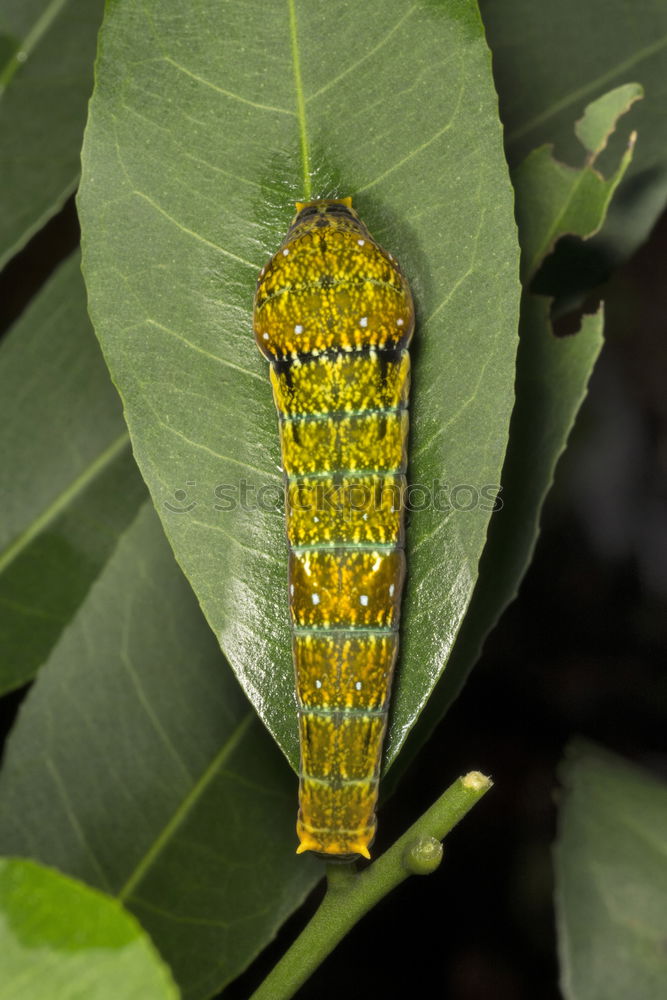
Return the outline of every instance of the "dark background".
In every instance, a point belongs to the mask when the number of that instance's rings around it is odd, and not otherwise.
[[[517,598],[488,640],[482,657],[454,706],[382,811],[376,851],[386,849],[458,775],[475,768],[492,775],[496,786],[447,839],[443,864],[434,876],[410,878],[366,917],[298,993],[300,1000],[328,1000],[422,996],[452,1000],[555,1000],[559,997],[551,853],[557,825],[558,767],[569,739],[578,735],[594,740],[667,778],[665,727],[667,700],[667,341],[667,213],[656,226],[649,242],[598,291],[606,300],[606,343],[543,516],[543,529],[534,560]],[[225,992],[225,1000],[244,1000],[267,974],[316,907],[321,887],[247,973]],[[563,317],[556,329],[573,329],[572,317]]]
[[[555,1000],[559,995],[552,893],[551,847],[556,833],[557,769],[567,743],[574,735],[584,735],[667,777],[664,726],[667,690],[664,667],[667,633],[667,335],[667,213],[657,224],[650,239],[601,291],[607,303],[606,344],[544,515],[542,536],[519,596],[494,631],[464,691],[382,811],[376,851],[385,850],[458,775],[475,768],[492,775],[496,786],[447,840],[443,865],[434,876],[409,879],[362,921],[298,994],[301,1000],[331,1000],[419,995],[450,1000]],[[0,329],[4,332],[45,279],[79,241],[74,205],[71,201],[12,262],[0,278]],[[246,1000],[312,914],[322,893],[321,886],[250,969],[224,992],[225,1000]],[[0,721],[6,735],[25,691],[3,698]],[[560,332],[573,328],[571,318],[561,321]]]

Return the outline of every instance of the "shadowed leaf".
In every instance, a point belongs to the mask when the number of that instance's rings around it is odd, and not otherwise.
[[[612,206],[604,230],[587,245],[589,270],[597,275],[585,287],[593,287],[645,240],[664,208],[667,197],[667,80],[665,65],[667,54],[667,5],[661,0],[644,0],[640,7],[621,0],[561,0],[558,4],[548,0],[481,0],[480,5],[494,57],[494,70],[509,162],[514,167],[533,149],[545,142],[554,142],[558,159],[575,163],[579,154],[571,123],[581,115],[585,106],[601,95],[634,79],[640,82],[647,96],[633,111],[632,123],[614,139],[601,161],[602,173],[609,174],[608,164],[618,162],[631,127],[642,137],[632,166]]]
[[[567,234],[588,238],[598,232],[603,223],[611,200],[616,189],[632,160],[635,140],[634,135],[611,175],[606,179],[596,168],[596,160],[616,125],[618,117],[628,111],[633,103],[642,95],[641,86],[631,84],[605,95],[587,107],[574,128],[588,154],[582,167],[569,166],[555,159],[551,145],[542,146],[530,153],[513,174],[516,193],[517,216],[522,250],[522,270],[524,281],[528,282],[558,239]]]
[[[522,301],[519,350],[517,355],[516,402],[510,425],[510,438],[502,474],[502,507],[492,518],[475,591],[446,670],[408,742],[398,771],[384,790],[389,792],[451,705],[480,654],[484,640],[515,595],[531,559],[538,536],[540,511],[553,481],[556,465],[586,394],[589,377],[602,345],[603,315],[585,316],[577,336],[555,339],[551,330],[549,299],[525,293]],[[537,268],[555,239],[566,231],[585,236],[599,228],[616,184],[629,163],[632,149],[626,151],[610,182],[596,174],[590,160],[579,171],[555,162],[547,146],[530,155],[514,174],[523,268],[528,275]],[[635,92],[605,96],[587,111],[587,125],[598,138],[611,132],[619,112],[627,108]],[[584,176],[592,187],[591,202],[582,208],[570,194]]]
[[[0,344],[0,424],[2,428],[2,468],[6,484],[0,532],[0,693],[28,682],[43,663],[109,557],[119,537],[145,499],[146,490],[134,462],[118,396],[111,383],[86,312],[85,291],[79,268],[79,254],[75,254],[56,272]]]
[[[561,986],[566,1000],[653,1000],[662,995],[667,979],[667,865],[667,788],[663,782],[592,745],[575,744],[563,768],[564,795],[560,812],[560,831],[555,851],[557,918],[561,971]]]
[[[75,188],[79,174],[79,155],[88,99],[92,88],[96,38],[104,7],[103,0],[3,0],[0,16],[0,173],[3,182],[0,191],[0,269],[62,205]]]
[[[207,998],[236,976],[269,940],[321,874],[321,863],[295,855],[296,780],[238,687],[165,540],[152,508],[148,504],[129,528],[25,700],[10,738],[0,779],[0,850],[7,854],[24,854],[85,880],[117,897],[138,916],[171,966],[187,998]]]

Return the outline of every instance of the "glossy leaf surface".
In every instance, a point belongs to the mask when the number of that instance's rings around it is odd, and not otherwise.
[[[394,758],[444,666],[473,587],[504,451],[512,401],[518,294],[514,221],[486,45],[475,3],[388,2],[359,5],[289,3],[254,8],[170,1],[148,4],[140,20],[129,4],[109,6],[84,152],[81,197],[85,268],[93,320],[124,403],[135,453],[174,550],[244,688],[294,767],[298,757],[286,591],[286,564],[277,427],[266,367],[252,342],[251,311],[256,274],[280,242],[293,213],[293,201],[309,196],[348,195],[379,242],[398,257],[411,282],[419,310],[414,362],[410,480],[417,485],[409,527],[409,581],[404,609],[403,652],[395,689],[387,759]],[[447,496],[458,486],[453,507]]]

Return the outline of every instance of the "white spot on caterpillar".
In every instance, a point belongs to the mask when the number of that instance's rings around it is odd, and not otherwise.
[[[361,681],[357,681],[355,684],[355,688],[358,692],[359,691],[362,689],[362,683]]]
[[[294,584],[290,584],[290,594],[293,595],[295,590]]]
[[[360,319],[359,324],[362,327],[367,327],[368,323],[368,318],[365,316]]]
[[[282,252],[283,256],[288,256],[289,254],[289,250],[284,248]]]
[[[269,333],[267,332],[266,331],[263,335],[263,339],[266,340],[270,339],[269,338]]]
[[[403,318],[398,318],[396,322],[396,325],[399,326],[399,327],[404,325],[404,321]]]
[[[313,519],[312,519],[314,523],[319,523],[319,517],[315,516],[313,516]]]
[[[395,592],[395,586],[393,582],[389,587],[388,590],[390,598],[391,596],[392,598]]]
[[[303,333],[303,331],[304,327],[300,324],[296,324],[294,328],[294,333],[298,335]]]
[[[359,246],[364,246],[365,244],[365,240],[363,239],[359,239],[357,242]]]
[[[369,600],[369,596],[364,594],[359,596],[359,601],[362,606],[368,606]]]
[[[316,679],[315,682],[315,686],[318,690],[319,689],[322,687],[322,682],[320,679]]]
[[[317,593],[312,593],[311,597],[313,605],[318,605],[320,602],[320,595]]]

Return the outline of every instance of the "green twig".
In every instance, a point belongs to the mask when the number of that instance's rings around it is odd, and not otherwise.
[[[493,782],[479,772],[471,772],[456,781],[386,852],[360,874],[355,873],[354,865],[330,864],[327,870],[328,888],[320,907],[298,938],[253,995],[251,1000],[289,1000],[355,924],[386,895],[412,874],[427,874],[438,868],[442,855],[442,840],[488,790]]]

